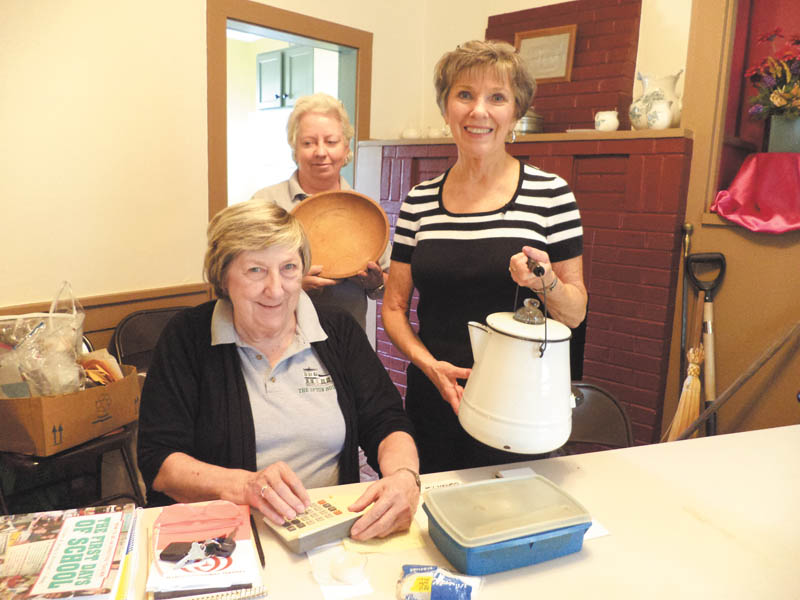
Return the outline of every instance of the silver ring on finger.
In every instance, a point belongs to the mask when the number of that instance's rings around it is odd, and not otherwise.
[[[269,485],[267,484],[266,484],[262,486],[260,490],[260,495],[263,499],[265,490],[269,489]]]

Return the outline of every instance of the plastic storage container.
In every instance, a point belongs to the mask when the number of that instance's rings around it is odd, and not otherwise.
[[[591,517],[583,506],[548,479],[537,475],[510,479],[494,479],[453,487],[435,489],[425,493],[423,507],[429,518],[429,533],[437,547],[459,572],[471,575],[483,575],[530,565],[576,552],[582,548],[583,536],[591,524]]]

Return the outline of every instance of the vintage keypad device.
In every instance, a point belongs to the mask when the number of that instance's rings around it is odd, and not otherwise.
[[[313,500],[305,513],[297,515],[295,519],[284,521],[283,525],[275,525],[271,520],[264,518],[265,523],[269,526],[292,551],[299,554],[324,544],[347,537],[353,524],[363,513],[354,513],[335,505],[326,499]]]

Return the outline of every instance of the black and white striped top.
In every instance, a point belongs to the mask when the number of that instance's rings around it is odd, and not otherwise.
[[[449,171],[433,179],[420,183],[411,190],[402,206],[396,226],[392,259],[409,263],[414,249],[420,242],[437,239],[467,241],[501,237],[525,239],[525,243],[547,251],[552,263],[580,255],[582,251],[582,228],[576,200],[565,181],[556,175],[546,173],[532,166],[521,163],[521,176],[516,194],[507,205],[495,211],[484,213],[460,214],[449,213],[442,205],[441,190]]]
[[[527,244],[547,252],[552,263],[580,256],[583,248],[581,219],[575,198],[564,179],[520,162],[519,182],[515,194],[505,206],[490,212],[462,214],[449,213],[442,204],[441,191],[449,172],[419,184],[410,191],[401,208],[394,233],[392,260],[410,264],[414,285],[419,292],[418,314],[420,325],[419,336],[436,358],[469,367],[472,362],[466,323],[470,320],[484,322],[487,315],[495,312],[513,310],[517,289],[508,272],[509,258]],[[525,287],[519,291],[518,304],[533,293]]]

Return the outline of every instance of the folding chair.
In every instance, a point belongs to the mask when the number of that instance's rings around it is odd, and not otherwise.
[[[572,381],[572,391],[576,398],[576,406],[573,410],[571,434],[563,449],[565,454],[574,454],[582,452],[628,447],[634,445],[630,421],[623,406],[610,392],[595,384],[583,381]]]
[[[109,350],[120,363],[135,366],[138,372],[145,373],[150,364],[155,346],[163,329],[169,320],[176,314],[186,308],[185,306],[141,310],[131,313],[122,319],[116,327],[109,344]]]

